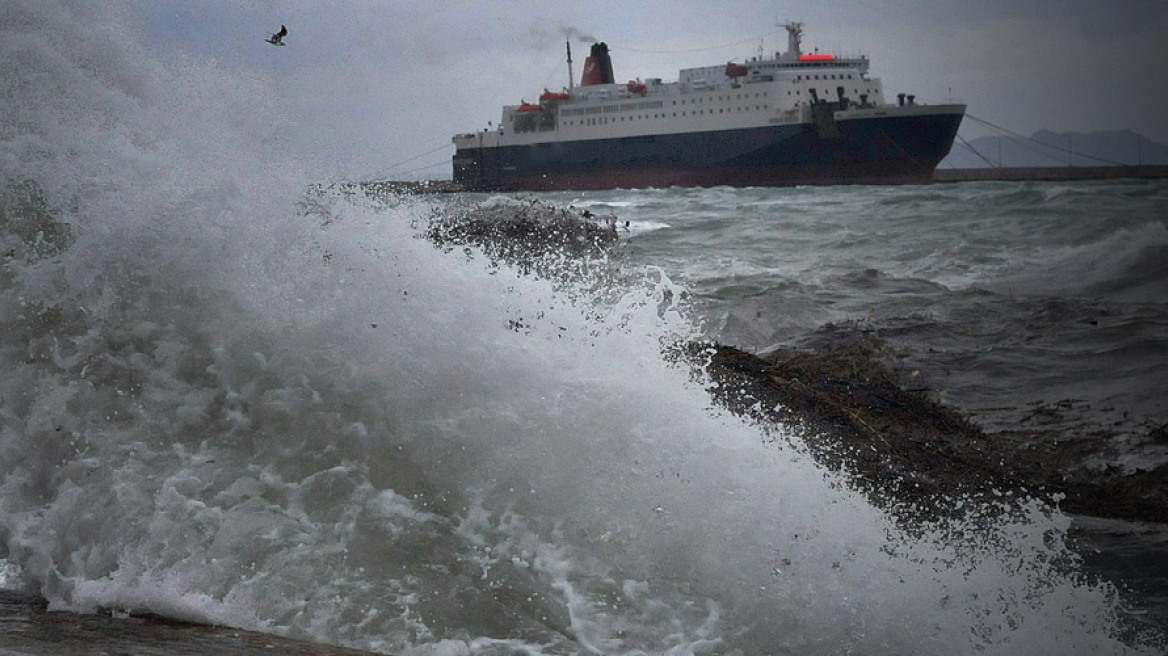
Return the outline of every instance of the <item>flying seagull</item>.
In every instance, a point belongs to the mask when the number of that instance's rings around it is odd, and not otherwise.
[[[268,39],[265,40],[271,44],[278,46],[284,46],[283,39],[288,33],[287,28],[282,24],[280,31],[274,34]]]

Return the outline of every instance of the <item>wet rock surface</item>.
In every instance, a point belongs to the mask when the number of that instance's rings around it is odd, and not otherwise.
[[[710,392],[729,409],[760,419],[796,424],[813,457],[830,467],[847,473],[853,483],[880,502],[895,504],[910,502],[921,512],[944,512],[959,498],[970,497],[987,500],[1032,497],[1057,503],[1065,511],[1088,516],[1161,523],[1168,523],[1168,467],[1132,471],[1114,464],[1116,434],[1104,426],[1083,426],[1080,421],[1072,432],[1056,417],[1063,407],[1038,403],[1011,428],[986,430],[960,410],[942,403],[909,372],[896,372],[894,355],[879,338],[856,330],[832,326],[820,331],[812,347],[754,355],[730,346],[714,344],[690,348],[709,355],[709,373],[718,384]],[[1143,438],[1148,443],[1168,443],[1165,426],[1146,426]]]
[[[433,212],[424,235],[428,240],[449,251],[458,247],[477,246],[494,262],[506,262],[527,272],[547,274],[547,257],[576,258],[603,257],[616,245],[618,238],[615,216],[596,216],[589,211],[557,206],[535,199],[516,199],[511,201],[465,207],[449,206]]]
[[[1168,525],[1168,466],[1137,471],[1114,464],[1127,444],[1117,444],[1115,431],[1083,420],[1075,401],[1028,403],[1020,414],[1015,407],[991,417],[947,405],[883,340],[857,326],[827,326],[798,346],[757,355],[722,343],[691,343],[678,346],[675,354],[708,374],[710,396],[727,409],[766,424],[796,426],[796,436],[818,462],[845,475],[849,483],[906,521],[958,513],[966,500],[984,500],[1005,509],[1015,500],[1032,497],[1056,503],[1069,513],[1091,517]],[[338,656],[364,653],[225,627],[189,624],[152,616],[50,612],[40,597],[0,589],[0,654],[27,655],[121,654],[127,656],[152,656],[164,654]],[[569,262],[606,258],[618,242],[618,220],[532,200],[441,211],[432,216],[424,236],[446,252],[475,246],[494,262],[505,262],[535,275],[569,277],[580,269]],[[1140,439],[1148,445],[1168,445],[1168,426],[1147,425]],[[1115,539],[1129,541],[1131,530],[1155,531],[1126,524]],[[1110,537],[1106,531],[1096,531],[1096,540]]]
[[[0,653],[10,656],[75,656],[105,654],[124,656],[172,656],[178,654],[193,656],[245,656],[278,654],[288,656],[356,656],[365,652],[299,641],[226,627],[191,624],[150,616],[115,616],[111,613],[81,614],[48,611],[46,602],[35,596],[0,589]]]
[[[1007,504],[1014,499],[1035,498],[1053,503],[1070,513],[1094,517],[1168,524],[1168,465],[1144,470],[1118,466],[1125,454],[1139,447],[1168,448],[1168,425],[1142,425],[1136,446],[1111,427],[1092,421],[1075,401],[1031,402],[1023,407],[987,412],[947,405],[916,369],[904,367],[907,360],[860,323],[825,326],[796,347],[756,355],[726,344],[688,344],[679,348],[694,366],[705,367],[715,384],[708,391],[729,410],[763,421],[795,425],[812,456],[829,468],[845,473],[850,482],[881,504],[898,507],[905,518],[949,513],[969,498]],[[614,216],[601,217],[530,198],[436,211],[424,236],[445,250],[474,245],[493,259],[545,275],[574,271],[562,259],[603,257],[618,245],[620,221]],[[929,358],[929,353],[915,353],[913,358]]]

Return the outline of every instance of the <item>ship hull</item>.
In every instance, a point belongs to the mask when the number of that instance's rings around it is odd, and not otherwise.
[[[459,148],[454,157],[454,180],[467,188],[482,190],[554,190],[710,186],[776,186],[842,184],[896,184],[931,182],[932,172],[950,150],[965,110],[959,105],[951,110],[940,109],[900,116],[874,116],[810,123],[725,130],[475,148]]]

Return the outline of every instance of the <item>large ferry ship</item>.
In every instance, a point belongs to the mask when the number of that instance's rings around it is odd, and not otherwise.
[[[569,88],[561,92],[544,91],[536,102],[504,106],[498,126],[454,137],[453,179],[464,188],[482,190],[546,190],[705,186],[779,186],[803,184],[896,183],[929,182],[936,165],[948,154],[965,111],[964,104],[923,104],[912,95],[898,93],[895,102],[886,102],[882,80],[868,76],[868,57],[849,58],[801,50],[802,24],[787,22],[788,51],[735,63],[679,70],[679,80],[667,83],[656,77],[616,84],[607,44],[593,43],[578,86],[573,83],[571,49],[568,44]]]

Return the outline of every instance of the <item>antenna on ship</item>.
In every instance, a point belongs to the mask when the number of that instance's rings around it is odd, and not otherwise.
[[[574,92],[574,85],[572,65],[572,60],[570,44],[570,39],[566,41],[567,59],[569,83],[569,93]]]

